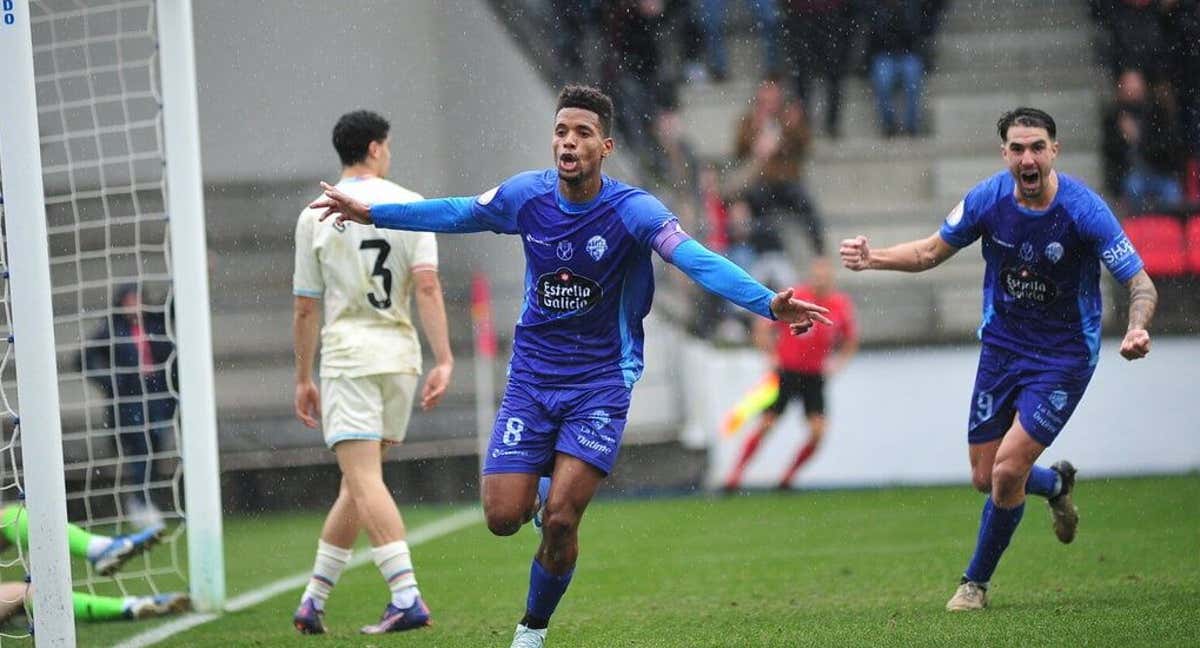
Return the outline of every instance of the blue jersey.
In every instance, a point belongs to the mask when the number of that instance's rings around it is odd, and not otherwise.
[[[1019,205],[1014,198],[1014,181],[1008,171],[1002,171],[978,184],[950,214],[940,229],[941,239],[960,249],[980,238],[986,267],[983,285],[983,314],[978,336],[983,341],[1024,355],[1050,359],[1061,365],[1095,365],[1099,352],[1102,309],[1098,269],[1102,262],[1119,282],[1125,283],[1144,267],[1140,258],[1104,201],[1080,181],[1060,173],[1058,191],[1049,209],[1034,212]]]
[[[675,228],[676,218],[659,200],[640,189],[603,176],[601,192],[587,204],[572,204],[559,195],[557,173],[553,169],[521,173],[474,200],[472,215],[493,231],[520,235],[526,259],[523,306],[516,325],[510,375],[535,384],[576,385],[633,384],[643,372],[643,320],[650,308],[655,285],[650,258],[652,238],[665,227]]]
[[[604,176],[599,194],[587,204],[572,204],[559,195],[557,172],[553,169],[521,173],[480,196],[448,198],[371,206],[370,212],[376,227],[456,233],[487,231],[521,235],[526,259],[523,306],[516,326],[510,376],[530,384],[565,387],[615,385],[629,387],[642,375],[643,319],[651,307],[654,285],[650,256],[652,249],[707,289],[763,317],[775,319],[770,306],[774,293],[724,258],[705,248],[682,232],[675,217],[659,201],[642,190]]]

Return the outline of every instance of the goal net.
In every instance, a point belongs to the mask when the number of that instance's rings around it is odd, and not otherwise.
[[[187,590],[188,568],[185,534],[178,381],[179,372],[169,219],[159,34],[155,0],[44,0],[29,2],[46,217],[68,518],[74,524],[103,535],[125,534],[156,524],[166,528],[161,544],[130,561],[111,577],[99,576],[84,559],[71,561],[75,591],[124,596]],[[0,341],[4,421],[0,463],[0,506],[23,506],[21,480],[37,467],[35,458],[22,457],[18,397],[9,342]],[[20,579],[19,566],[29,573],[25,555],[19,551],[0,567],[4,582]],[[9,335],[12,305],[5,291],[3,335]]]

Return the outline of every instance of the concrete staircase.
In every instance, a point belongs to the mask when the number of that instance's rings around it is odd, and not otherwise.
[[[850,76],[845,83],[841,140],[817,137],[805,180],[826,222],[828,242],[835,248],[840,239],[863,233],[876,245],[887,245],[929,235],[972,185],[1001,168],[995,123],[1002,111],[1022,104],[1043,108],[1055,117],[1063,150],[1056,167],[1097,187],[1100,181],[1099,122],[1107,81],[1092,54],[1093,25],[1082,0],[956,0],[948,4],[935,45],[935,69],[928,74],[924,96],[926,137],[886,139],[879,137],[871,89],[863,78]],[[890,343],[969,339],[978,324],[983,263],[978,247],[962,251],[937,270],[919,278],[897,273],[841,273],[838,280],[856,299],[865,343]],[[758,77],[759,47],[750,38],[730,36],[734,79],[721,85],[698,84],[687,87],[682,98],[684,117],[699,154],[710,159],[726,159],[733,149],[736,121],[752,97]],[[823,93],[818,88],[810,112],[821,123]],[[808,251],[798,232],[794,250],[799,262]]]

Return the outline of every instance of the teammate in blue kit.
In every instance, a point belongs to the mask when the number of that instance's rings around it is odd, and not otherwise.
[[[1127,331],[1119,353],[1129,361],[1147,356],[1150,348],[1149,324],[1157,304],[1157,293],[1135,249],[1102,199],[1079,181],[1052,168],[1059,151],[1054,120],[1045,111],[1017,107],[997,122],[1007,169],[977,184],[950,213],[938,233],[926,238],[875,251],[862,236],[842,242],[840,252],[844,265],[851,270],[881,269],[920,272],[936,266],[980,237],[986,266],[983,288],[982,347],[968,425],[969,454],[974,488],[990,495],[983,509],[976,549],[947,610],[978,610],[987,606],[989,581],[1022,516],[1027,492],[1048,498],[1056,537],[1065,544],[1074,540],[1079,516],[1071,498],[1076,469],[1066,460],[1047,468],[1033,464],[1063,428],[1083,395],[1098,360],[1101,326],[1100,263],[1131,292]]]
[[[543,537],[532,564],[526,613],[516,630],[512,647],[543,646],[551,615],[570,582],[578,554],[577,532],[583,512],[616,460],[630,402],[631,388],[642,374],[643,319],[650,309],[654,286],[650,253],[652,249],[707,289],[763,317],[790,322],[793,334],[802,334],[816,322],[830,323],[822,307],[792,298],[792,290],[774,293],[725,259],[705,248],[682,231],[675,216],[650,194],[601,174],[601,164],[615,149],[610,135],[613,115],[612,100],[594,88],[568,85],[559,95],[552,142],[556,168],[521,173],[477,197],[448,198],[397,204],[367,205],[326,184],[324,198],[312,204],[329,216],[384,228],[460,233],[490,231],[521,236],[526,260],[524,303],[516,325],[508,382],[491,437],[482,477],[482,496],[488,527],[495,535],[511,535],[538,513]],[[538,478],[552,475],[547,494],[546,483]]]

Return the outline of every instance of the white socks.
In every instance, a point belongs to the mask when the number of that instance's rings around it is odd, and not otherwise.
[[[341,575],[352,554],[351,549],[343,548],[319,540],[317,553],[311,578],[301,600],[303,602],[304,598],[311,598],[318,610],[323,610],[325,602]]]
[[[419,593],[412,565],[409,548],[406,541],[401,540],[378,547],[372,548],[373,559],[387,583],[392,595],[392,604],[397,608],[406,609],[412,606]]]

